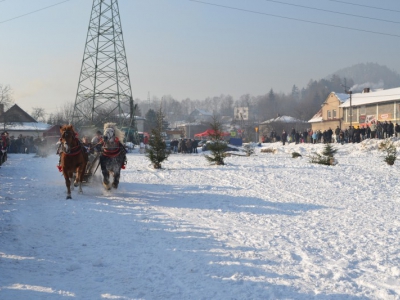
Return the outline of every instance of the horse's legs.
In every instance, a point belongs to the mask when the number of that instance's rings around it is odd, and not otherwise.
[[[100,161],[101,169],[103,177],[103,186],[104,186],[106,190],[110,190],[111,188],[109,180],[109,176],[110,176],[108,169],[107,171],[106,161],[104,157],[102,156],[100,156]]]
[[[115,172],[114,173],[114,179],[112,185],[113,188],[117,189],[118,187],[120,176],[120,172],[119,170]]]
[[[103,178],[103,185],[107,190],[111,189],[111,188],[109,180],[110,174],[109,176],[109,171],[107,170],[102,170]]]
[[[77,173],[76,179],[74,184],[75,186],[79,186],[79,188],[78,193],[82,194],[83,193],[82,186],[83,174],[85,170],[85,165],[83,166],[79,169],[78,168],[76,175]]]
[[[68,174],[66,173],[63,174],[64,176],[67,189],[67,195],[66,199],[72,199],[71,194],[71,182]]]

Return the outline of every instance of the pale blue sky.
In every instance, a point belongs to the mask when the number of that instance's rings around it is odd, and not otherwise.
[[[119,0],[119,4],[132,87],[133,98],[147,99],[147,93],[160,98],[164,95],[170,95],[179,100],[186,98],[197,99],[224,94],[231,94],[235,99],[244,94],[259,95],[267,93],[272,88],[277,92],[289,93],[294,83],[301,88],[306,86],[310,79],[318,80],[339,69],[359,63],[375,62],[400,72],[400,23],[390,23],[375,20],[371,18],[400,22],[400,1],[396,0],[281,0],[281,2],[363,16],[371,19],[365,19],[303,8],[265,0],[204,0],[208,2],[263,13],[259,14],[208,5],[187,0]],[[62,1],[58,0],[0,0],[0,83],[10,85],[14,90],[15,102],[28,112],[34,107],[44,107],[48,113],[62,107],[65,102],[74,102],[75,98],[91,9],[92,0],[72,0],[45,10],[6,22],[4,21]],[[397,35],[390,36],[314,24],[265,15],[273,15]],[[391,9],[389,11],[351,5],[347,3]]]

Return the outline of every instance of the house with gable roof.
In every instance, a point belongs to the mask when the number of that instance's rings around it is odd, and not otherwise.
[[[333,130],[339,126],[339,128],[342,128],[343,118],[343,110],[341,106],[344,103],[349,99],[349,94],[331,92],[326,99],[322,104],[320,110],[307,122],[311,124],[311,128],[313,131],[320,130],[322,131],[327,130],[330,128]]]
[[[38,122],[26,112],[16,104],[15,104],[5,112],[4,110],[4,106],[0,105],[0,130],[7,131],[9,136],[14,136],[16,137],[21,134],[24,136],[31,136],[35,138],[38,137],[42,137],[43,132],[50,128],[51,125],[39,122]]]
[[[202,122],[210,122],[212,121],[213,113],[209,112],[205,110],[195,108],[189,115],[191,120],[201,123]]]

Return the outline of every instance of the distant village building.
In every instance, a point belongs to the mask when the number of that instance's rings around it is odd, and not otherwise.
[[[208,123],[212,122],[213,113],[200,109],[195,108],[189,115],[191,121],[198,122],[196,123],[201,123],[208,122]]]
[[[400,122],[400,88],[371,91],[368,87],[360,93],[352,93],[350,98],[350,94],[339,94],[332,92],[323,103],[321,109],[308,121],[311,125],[313,131],[318,130],[324,130],[330,127],[333,131],[338,125],[342,129],[347,129],[350,125],[363,127],[369,125],[374,121],[385,121]]]
[[[340,106],[348,100],[349,96],[348,94],[331,92],[323,103],[322,102],[321,109],[307,122],[311,123],[311,129],[314,131],[319,130],[323,131],[328,130],[330,127],[333,131],[338,125],[340,129],[343,121],[343,110]]]
[[[282,131],[284,130],[289,133],[292,128],[299,132],[302,132],[307,129],[308,125],[307,121],[297,119],[293,117],[289,116],[277,116],[279,117],[264,121],[259,124],[260,140],[262,136],[269,137],[272,131],[276,131],[277,135],[281,135]]]
[[[20,135],[27,136],[31,136],[35,138],[39,137],[41,138],[44,132],[49,129],[51,125],[39,122],[38,122],[16,104],[6,111],[4,111],[4,106],[0,103],[0,131],[7,131],[10,137],[16,137]]]
[[[182,122],[181,124],[177,124],[177,129],[181,131],[182,136],[185,138],[191,138],[191,139],[195,138],[195,135],[205,131],[204,130],[211,129],[211,123],[213,122],[213,118],[214,114],[210,112],[200,109],[195,108],[189,115],[190,122]],[[232,116],[218,116],[218,119],[221,123],[223,130],[228,130],[231,126],[233,118]]]
[[[374,121],[391,121],[397,124],[400,120],[400,88],[394,88],[392,89],[372,91],[370,89],[366,89],[361,93],[352,94],[351,105],[350,103],[350,99],[341,105],[340,108],[343,109],[343,125],[346,127],[350,126],[350,121],[353,126],[364,126],[369,125]]]

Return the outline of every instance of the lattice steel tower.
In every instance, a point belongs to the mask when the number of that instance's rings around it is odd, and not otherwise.
[[[113,121],[121,126],[132,124],[133,118],[128,116],[132,111],[133,104],[131,87],[127,61],[118,4],[118,0],[93,0],[93,3],[82,64],[72,120],[72,124],[77,127],[93,125],[101,128],[103,123]]]

